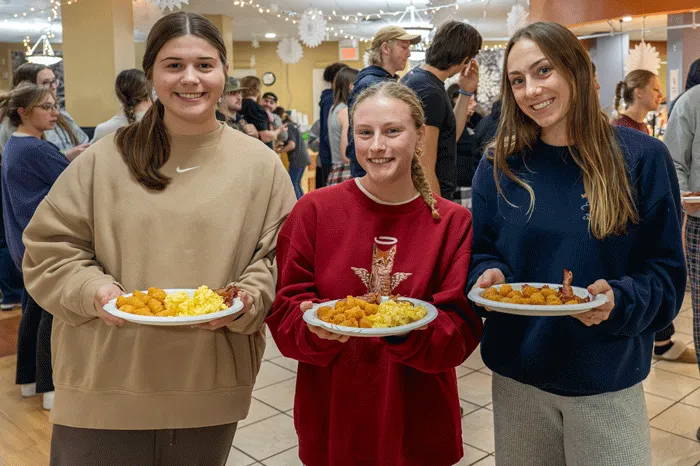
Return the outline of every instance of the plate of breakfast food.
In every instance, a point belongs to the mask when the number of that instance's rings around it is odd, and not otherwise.
[[[683,200],[689,203],[700,203],[700,192],[687,192],[681,194],[682,200]]]
[[[196,289],[170,289],[150,288],[146,291],[137,290],[132,293],[122,295],[109,301],[103,308],[106,312],[130,322],[148,325],[163,326],[176,326],[201,324],[237,313],[243,308],[243,303],[238,297],[239,288],[231,285],[225,288],[212,290],[206,286],[202,286]]]
[[[607,302],[607,298],[602,294],[593,296],[584,288],[571,286],[573,274],[565,268],[564,273],[564,279],[562,284],[530,283],[515,283],[496,285],[486,288],[475,288],[470,291],[468,298],[475,303],[493,311],[517,315],[530,316],[568,316],[585,312],[600,306]]]
[[[318,303],[304,313],[304,319],[308,324],[323,328],[333,333],[357,337],[381,337],[401,335],[423,327],[435,319],[438,315],[437,309],[430,303],[417,299],[391,296],[368,295],[361,297],[355,297],[349,296],[344,299]]]

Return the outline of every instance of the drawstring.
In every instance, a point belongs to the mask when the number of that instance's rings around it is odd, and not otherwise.
[[[176,433],[174,429],[171,429],[170,432],[170,441],[169,445],[172,446],[176,445],[175,444],[175,433]]]

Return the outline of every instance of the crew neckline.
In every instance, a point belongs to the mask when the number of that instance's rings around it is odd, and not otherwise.
[[[219,123],[219,127],[211,132],[198,135],[184,135],[169,133],[172,146],[176,146],[179,148],[191,148],[204,147],[218,144],[224,132],[226,125]]]
[[[362,185],[359,178],[354,178],[355,183],[361,192],[371,200],[376,203],[381,205],[394,206],[399,206],[409,204],[421,196],[418,192],[415,196],[408,200],[399,202],[391,202],[383,201],[373,195],[364,187]]]

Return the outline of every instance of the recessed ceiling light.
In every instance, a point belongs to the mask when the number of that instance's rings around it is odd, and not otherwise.
[[[630,16],[626,16],[622,18],[622,21],[625,22],[630,22],[632,21],[632,17]]]
[[[275,33],[270,32],[265,34],[265,38],[267,38],[271,39],[276,37],[276,33]]]

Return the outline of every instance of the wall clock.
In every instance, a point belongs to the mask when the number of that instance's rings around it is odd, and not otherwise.
[[[262,76],[262,83],[266,85],[266,86],[270,86],[274,84],[276,80],[276,79],[275,75],[271,72],[265,72]]]

